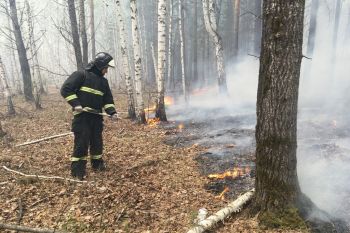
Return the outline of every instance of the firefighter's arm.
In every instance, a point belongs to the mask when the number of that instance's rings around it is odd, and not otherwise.
[[[103,97],[104,105],[104,109],[106,113],[112,116],[112,115],[116,114],[116,111],[114,103],[112,94],[107,80],[106,81],[106,90]]]
[[[74,108],[81,105],[77,95],[77,91],[79,90],[82,85],[84,81],[84,73],[80,71],[75,71],[77,72],[72,73],[64,83],[62,86],[61,90],[61,94],[72,107]]]

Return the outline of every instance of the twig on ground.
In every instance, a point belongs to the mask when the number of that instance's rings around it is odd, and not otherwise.
[[[73,135],[73,132],[70,132],[66,133],[60,134],[52,136],[51,136],[36,140],[20,144],[16,145],[15,147],[23,146],[37,143],[43,141],[44,141],[55,138],[60,137],[61,137],[69,135]]]
[[[17,224],[20,225],[23,217],[23,205],[22,200],[20,197],[18,200],[18,219]]]
[[[1,182],[0,185],[3,185],[9,183],[8,181],[4,182]]]
[[[31,177],[41,179],[53,179],[67,181],[75,182],[80,183],[87,183],[87,181],[83,181],[67,178],[56,176],[50,176],[34,175],[30,175],[10,169],[5,166],[3,166],[4,169],[10,172],[14,173],[27,177]]]
[[[119,214],[116,220],[115,219],[115,223],[119,221],[119,220],[122,216],[123,215],[126,208],[125,206]]]
[[[40,233],[64,233],[61,231],[57,231],[48,229],[34,228],[17,225],[1,223],[0,221],[0,229],[14,230],[19,231],[25,232]]]

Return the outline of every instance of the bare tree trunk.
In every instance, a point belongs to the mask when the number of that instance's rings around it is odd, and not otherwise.
[[[261,19],[262,15],[262,0],[255,0],[255,13],[254,32],[254,52],[256,55],[260,54],[261,39],[262,21]],[[235,39],[238,41],[238,38]]]
[[[26,8],[27,12],[27,20],[29,33],[30,51],[32,59],[32,65],[33,63],[32,70],[32,76],[35,81],[35,74],[37,77],[37,83],[39,84],[39,88],[38,92],[39,94],[43,94],[46,92],[45,91],[40,70],[40,67],[38,59],[38,50],[36,45],[36,41],[34,37],[35,33],[34,34],[34,29],[33,16],[31,8],[29,4],[28,0],[26,0],[25,3]]]
[[[341,0],[336,0],[336,3],[335,18],[333,31],[332,48],[332,56],[331,60],[333,63],[333,71],[335,66],[336,60],[337,43],[338,37],[339,25],[341,9]]]
[[[20,78],[20,72],[18,69],[18,62],[16,58],[15,51],[15,46],[13,36],[13,25],[11,22],[11,16],[8,16],[7,19],[7,24],[8,28],[12,30],[9,34],[9,37],[12,49],[10,49],[11,53],[12,72],[13,78],[14,86],[16,89],[17,94],[23,95],[21,94],[23,94],[21,82]],[[5,6],[7,11],[10,12],[10,11],[7,0],[6,2],[5,0]]]
[[[136,113],[137,121],[140,123],[146,123],[145,113],[144,109],[143,92],[143,87],[142,72],[141,74],[142,69],[141,52],[138,25],[137,9],[136,0],[130,0],[131,17],[132,29],[133,46],[134,50],[134,55],[135,77],[135,88],[137,109]]]
[[[94,0],[90,0],[89,2],[90,10],[90,22],[91,40],[91,49],[92,53],[91,56],[93,60],[96,54],[95,37],[95,27],[94,10]]]
[[[194,33],[193,38],[194,36],[193,54],[193,64],[194,69],[193,78],[193,82],[197,87],[198,77],[198,32],[197,34],[198,26],[198,0],[194,0]]]
[[[6,98],[7,102],[7,114],[10,115],[15,115],[15,113],[16,113],[13,105],[11,92],[8,84],[7,77],[5,70],[4,64],[3,63],[0,56],[0,77],[2,85],[4,89],[4,97]]]
[[[9,0],[10,5],[11,17],[13,25],[16,42],[16,45],[18,53],[21,69],[24,87],[24,91],[25,99],[28,101],[33,100],[34,98],[32,90],[32,83],[30,69],[26,52],[26,49],[24,44],[20,26],[19,23],[17,15],[16,0]]]
[[[317,24],[317,16],[319,5],[319,0],[312,0],[311,9],[310,21],[309,26],[309,32],[307,44],[307,56],[312,58],[315,45],[315,40]]]
[[[240,14],[240,0],[234,0],[234,10],[233,8],[234,16],[234,20],[233,24],[234,42],[233,40],[234,48],[234,54],[233,54],[235,59],[237,59],[239,52],[239,32]]]
[[[255,185],[256,189],[255,204],[259,213],[260,223],[269,227],[282,227],[294,223],[300,223],[293,227],[306,227],[298,214],[302,213],[295,210],[298,208],[307,208],[306,204],[312,202],[302,194],[298,183],[296,150],[297,146],[297,123],[298,93],[303,41],[304,0],[285,1],[275,0],[265,0],[263,7],[263,29],[257,101],[256,149],[256,178]],[[280,222],[273,221],[278,218]],[[273,226],[271,222],[277,223]]]
[[[128,59],[127,46],[127,35],[125,30],[125,26],[122,13],[121,0],[116,0],[116,6],[117,20],[119,31],[119,35],[120,49],[122,57],[122,67],[123,65],[122,74],[123,78],[125,79],[127,91],[128,105],[128,117],[131,119],[136,119],[135,106],[134,96],[133,89],[132,78],[130,72]]]
[[[167,13],[166,4],[166,0],[158,0],[158,46],[157,78],[158,94],[157,98],[156,117],[163,121],[167,121],[164,100],[165,88],[164,84],[166,67],[166,17]]]
[[[215,8],[213,0],[204,0],[203,2],[203,6],[204,20],[206,29],[212,40],[214,44],[216,53],[216,62],[217,66],[218,78],[219,93],[222,94],[227,94],[227,90],[226,77],[224,59],[222,40],[216,30],[217,28],[216,20],[215,16],[215,12],[214,10]]]
[[[173,37],[172,34],[172,28],[173,18],[172,20],[173,14],[173,5],[172,7],[173,1],[171,0],[170,1],[169,7],[170,5],[169,14],[169,19],[168,36],[168,51],[167,68],[167,83],[166,87],[169,88],[170,86],[171,81],[172,63],[172,51],[173,53],[172,42]]]
[[[188,97],[186,81],[186,75],[185,70],[186,72],[185,65],[185,51],[184,32],[184,17],[182,4],[182,0],[179,0],[179,21],[178,19],[179,24],[179,28],[180,48],[180,55],[181,73],[182,89],[185,101],[186,102],[188,102]]]
[[[84,0],[79,0],[79,6],[80,12],[79,16],[80,26],[80,31],[82,43],[83,61],[83,66],[85,67],[88,63],[88,46],[86,30],[85,15],[85,11]]]
[[[82,54],[80,44],[78,28],[76,14],[75,4],[75,0],[67,0],[68,2],[68,11],[70,20],[72,37],[73,39],[73,44],[75,55],[76,61],[76,65],[78,70],[83,70],[84,66],[83,67]]]

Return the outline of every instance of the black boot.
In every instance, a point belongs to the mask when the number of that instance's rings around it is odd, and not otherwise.
[[[71,164],[71,174],[74,178],[75,177],[80,180],[83,180],[85,175],[86,175],[86,160],[81,160],[79,161],[73,161]]]
[[[106,170],[106,169],[103,159],[91,159],[92,170],[93,169],[95,171],[102,171]]]

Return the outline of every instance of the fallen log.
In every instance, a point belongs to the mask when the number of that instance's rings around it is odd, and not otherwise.
[[[15,225],[2,223],[0,221],[0,229],[12,230],[24,232],[41,233],[65,233],[61,231],[47,229],[35,228],[27,227],[19,225]]]
[[[73,132],[69,132],[61,134],[60,134],[47,137],[40,139],[39,139],[32,141],[16,145],[15,147],[23,146],[37,143],[43,141],[49,140],[55,138],[71,135],[73,135]]]
[[[4,169],[10,172],[18,174],[26,177],[30,177],[40,179],[53,179],[67,181],[75,182],[80,183],[87,183],[87,181],[83,181],[67,178],[56,176],[49,176],[35,175],[31,175],[25,174],[21,172],[10,169],[5,166],[3,166]]]
[[[216,224],[221,221],[222,221],[230,215],[235,212],[235,213],[240,211],[245,203],[247,203],[252,197],[255,191],[254,188],[246,193],[239,197],[234,201],[229,204],[224,208],[220,210],[214,214],[203,220],[198,223],[194,228],[190,229],[187,233],[201,233],[211,228]]]

